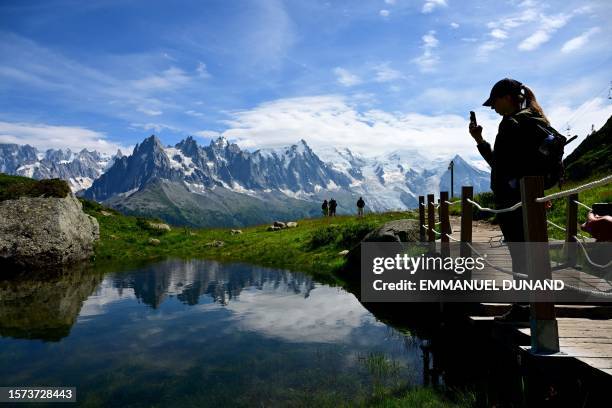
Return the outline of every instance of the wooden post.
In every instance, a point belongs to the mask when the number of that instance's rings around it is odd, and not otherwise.
[[[425,226],[424,228],[425,222],[425,197],[421,195],[420,197],[419,195],[419,228],[420,234],[419,234],[421,242],[425,242]]]
[[[427,194],[428,222],[428,242],[435,242],[435,235],[432,228],[435,228],[435,215],[434,198],[434,194]]]
[[[441,249],[441,253],[442,257],[446,257],[450,256],[450,252],[449,239],[447,234],[450,234],[450,229],[449,206],[447,202],[449,198],[449,195],[447,191],[442,191],[444,192],[440,192],[440,215]]]
[[[544,195],[544,186],[542,177],[527,176],[520,180],[522,203],[524,234],[525,232],[527,273],[530,280],[543,280],[552,278],[551,271],[548,245],[533,245],[529,243],[548,243],[546,214],[544,203],[538,203],[534,200]],[[532,298],[530,305],[531,347],[532,352],[546,354],[560,352],[559,342],[558,327],[555,314],[554,298],[550,294],[545,300],[540,293],[537,300]]]
[[[462,186],[461,206],[460,249],[460,257],[471,257],[472,255],[471,248],[466,243],[472,243],[473,211],[473,205],[466,200],[473,199],[473,186]],[[466,279],[471,279],[471,270],[467,270],[465,274]]]
[[[566,229],[566,242],[571,243],[567,245],[566,251],[567,261],[570,266],[575,266],[577,257],[576,239],[573,237],[577,235],[578,213],[578,207],[575,201],[578,201],[578,194],[573,194],[567,197]]]

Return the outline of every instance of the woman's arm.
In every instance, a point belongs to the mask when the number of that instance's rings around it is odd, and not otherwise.
[[[469,131],[471,135],[477,143],[477,147],[481,155],[488,164],[492,167],[493,166],[494,156],[490,144],[483,139],[482,134],[482,126],[470,124]]]

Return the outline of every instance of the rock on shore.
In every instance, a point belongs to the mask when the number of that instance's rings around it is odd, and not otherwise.
[[[0,263],[6,265],[35,268],[54,267],[75,262],[89,258],[93,253],[94,242],[99,238],[99,226],[97,220],[83,212],[81,203],[71,193],[64,198],[48,197],[24,197],[0,202]]]

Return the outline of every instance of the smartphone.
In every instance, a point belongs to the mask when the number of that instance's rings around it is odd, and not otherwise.
[[[593,213],[600,216],[611,215],[612,215],[612,203],[595,203],[592,205]]]
[[[470,124],[474,126],[477,126],[476,116],[474,111],[470,111]]]

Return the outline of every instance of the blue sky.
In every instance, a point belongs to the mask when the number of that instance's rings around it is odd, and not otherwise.
[[[612,113],[608,92],[612,71],[611,30],[612,4],[608,1],[505,1],[471,0],[283,1],[279,0],[235,1],[4,1],[0,5],[0,142],[30,143],[40,148],[54,147],[87,148],[110,152],[129,147],[155,132],[165,144],[173,144],[191,134],[203,143],[222,134],[249,149],[292,144],[302,138],[316,148],[347,147],[369,155],[400,149],[418,148],[433,154],[460,154],[476,157],[477,153],[466,129],[469,110],[475,110],[487,139],[493,140],[500,117],[481,106],[495,81],[509,75],[532,87],[555,127],[584,136],[594,124],[598,129]]]

